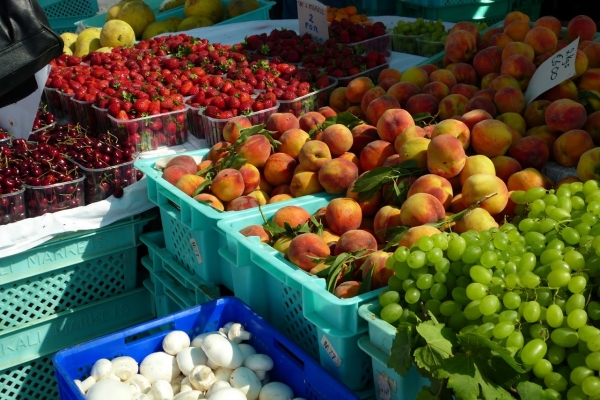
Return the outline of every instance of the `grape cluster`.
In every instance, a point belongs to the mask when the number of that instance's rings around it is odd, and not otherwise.
[[[417,41],[418,37],[425,34],[441,38],[447,34],[444,26],[442,20],[432,21],[421,18],[417,18],[414,22],[398,21],[397,25],[393,28],[393,38],[392,43],[394,52],[395,51],[412,54],[419,54],[419,45]]]
[[[410,311],[423,317],[428,311],[456,332],[475,332],[495,341],[510,350],[526,371],[522,378],[540,384],[550,398],[574,400],[583,399],[600,399],[600,330],[594,326],[600,319],[599,283],[600,269],[600,184],[596,181],[563,184],[555,191],[539,187],[512,193],[511,198],[516,204],[516,215],[511,222],[487,231],[458,233],[440,233],[430,237],[421,237],[412,248],[398,247],[386,265],[396,273],[389,280],[389,290],[380,294],[381,318],[391,324],[408,320]]]

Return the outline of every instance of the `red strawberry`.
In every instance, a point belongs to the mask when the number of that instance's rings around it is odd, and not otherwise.
[[[163,125],[161,118],[160,117],[158,118],[154,118],[149,125],[149,128],[154,131],[158,131],[162,129]]]
[[[160,100],[153,100],[150,104],[148,110],[148,114],[151,115],[155,115],[160,114],[160,109],[161,107]]]
[[[141,98],[143,99],[139,99],[133,104],[133,108],[136,113],[140,115],[147,113],[151,102],[148,98]]]
[[[164,131],[166,134],[173,135],[177,132],[177,124],[174,122],[176,121],[168,121],[164,127]]]
[[[161,109],[171,110],[174,106],[175,105],[173,100],[170,98],[166,98],[160,102],[160,105]]]
[[[318,77],[315,82],[316,87],[319,89],[325,88],[326,87],[330,84],[329,79],[330,78],[326,75],[324,75],[319,77]]]
[[[118,120],[129,120],[129,118],[126,111],[124,110],[119,110],[115,118]]]

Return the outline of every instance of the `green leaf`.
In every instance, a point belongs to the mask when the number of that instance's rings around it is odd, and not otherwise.
[[[199,194],[208,186],[212,183],[212,180],[208,179],[207,179],[203,182],[196,188],[191,197],[194,197]]]
[[[387,367],[392,368],[403,377],[413,366],[412,351],[414,343],[414,336],[416,331],[414,323],[401,322],[398,326],[395,338],[391,348],[391,353],[387,363]]]
[[[373,274],[375,269],[372,265],[367,274],[364,278],[359,288],[358,295],[360,295],[368,292],[371,291],[371,285]]]
[[[403,178],[407,178],[413,176],[418,176],[424,174],[428,170],[419,168],[415,160],[407,160],[401,164],[390,167],[379,167],[365,173],[357,180],[355,182],[353,186],[353,192],[358,193],[358,201],[362,201],[367,200],[373,197],[377,191],[381,190],[385,185],[391,182],[398,181]]]
[[[214,206],[210,200],[198,200],[196,199],[197,202],[209,206],[213,207],[216,211],[220,213],[225,212],[225,211],[220,210],[215,207]]]
[[[328,268],[329,273],[326,280],[327,289],[330,293],[334,293],[335,289],[337,285],[340,274],[342,274],[345,261],[348,257],[348,253],[342,253],[336,257],[330,268]]]
[[[321,124],[320,129],[322,130],[332,125],[341,124],[347,127],[351,130],[355,127],[364,123],[364,122],[350,112],[345,111],[333,116],[329,117]]]
[[[213,165],[209,165],[209,166],[197,172],[196,175],[201,176],[205,175],[212,171],[214,168],[214,166]]]
[[[434,377],[442,377],[437,373],[443,361],[453,355],[452,347],[457,338],[450,328],[446,328],[444,324],[439,324],[431,320],[422,323],[416,326],[416,330],[425,342],[425,346],[417,348],[414,353],[415,361],[418,366],[431,372]]]
[[[519,373],[525,373],[524,369],[517,363],[509,350],[495,342],[475,333],[465,333],[457,336],[458,342],[464,348],[474,351],[482,348],[486,348],[492,351],[496,355],[503,359],[512,369]]]
[[[439,397],[431,392],[428,387],[423,387],[421,391],[416,396],[415,400],[439,400]]]
[[[529,399],[550,400],[553,398],[545,392],[543,388],[539,385],[532,382],[520,382],[516,388],[517,392],[522,399]]]
[[[286,229],[282,228],[273,222],[271,221],[264,224],[263,223],[263,227],[273,238],[282,234],[286,233]]]

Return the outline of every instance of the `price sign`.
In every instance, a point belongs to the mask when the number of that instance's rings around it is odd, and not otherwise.
[[[578,47],[579,37],[559,51],[539,66],[530,81],[526,92],[525,97],[527,104],[531,103],[538,96],[553,87],[561,83],[567,79],[575,75],[575,58]]]
[[[327,7],[323,4],[314,0],[297,0],[298,18],[300,36],[307,32],[317,43],[323,43],[329,38],[328,34],[327,15]]]

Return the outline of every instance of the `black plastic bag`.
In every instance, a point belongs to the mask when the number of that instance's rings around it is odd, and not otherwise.
[[[0,108],[13,103],[28,96],[37,89],[35,74],[55,58],[63,53],[63,39],[51,30],[48,20],[41,7],[36,0],[0,0]]]

